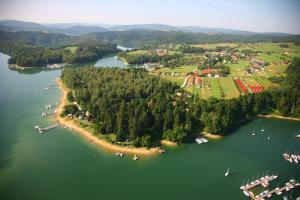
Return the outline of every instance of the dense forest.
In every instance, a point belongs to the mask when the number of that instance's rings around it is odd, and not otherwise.
[[[114,133],[116,136],[115,142],[130,141],[133,146],[148,146],[157,145],[159,140],[164,139],[177,142],[185,142],[192,138],[202,130],[216,134],[228,134],[230,130],[234,128],[240,124],[252,119],[259,114],[264,114],[275,113],[286,116],[296,117],[300,117],[300,85],[298,81],[300,78],[300,60],[296,59],[288,68],[286,72],[288,76],[281,81],[282,88],[278,89],[269,90],[259,94],[251,94],[228,100],[211,98],[207,100],[202,100],[195,96],[181,90],[177,86],[170,82],[148,74],[146,71],[139,69],[99,69],[91,67],[79,69],[68,69],[64,70],[61,77],[63,82],[74,92],[68,95],[70,101],[77,101],[83,110],[81,111],[74,105],[71,104],[65,107],[64,115],[71,114],[79,116],[88,111],[92,114],[87,118],[93,122],[95,131],[102,134]]]
[[[59,47],[61,46],[74,44],[82,42],[85,39],[83,39],[79,37],[71,36],[63,34],[57,33],[51,33],[35,31],[28,31],[14,32],[10,32],[0,31],[0,41],[3,42],[12,42],[10,41],[19,42],[46,47]]]
[[[108,54],[118,52],[116,45],[100,43],[101,42],[82,42],[76,45],[76,51],[72,52],[70,50],[63,47],[55,48],[48,48],[17,41],[7,41],[5,42],[0,42],[0,51],[7,54],[11,56],[9,60],[9,64],[16,64],[23,67],[44,67],[48,64],[59,63],[66,63],[70,64],[79,63],[85,63],[94,61]]]
[[[157,55],[156,53],[152,54],[145,54],[141,55],[137,54],[129,54],[126,52],[120,52],[118,55],[118,56],[123,58],[130,64],[135,64],[154,63],[167,63],[170,61],[177,60],[181,58],[182,56],[181,54],[177,54],[161,56]],[[166,67],[168,67],[167,65]]]
[[[138,48],[139,47],[144,47],[155,46],[163,44],[178,43],[185,43],[189,44],[202,43],[209,43],[232,42],[263,42],[277,42],[300,41],[300,36],[298,35],[262,34],[241,35],[233,34],[212,34],[196,33],[176,31],[170,31],[148,30],[130,30],[126,31],[114,31],[98,33],[92,33],[86,34],[82,37],[93,39],[100,40],[104,42],[110,42],[125,46]]]

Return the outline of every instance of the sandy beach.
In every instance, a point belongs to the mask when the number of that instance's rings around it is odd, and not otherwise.
[[[118,56],[119,59],[122,60],[125,65],[128,65],[128,63],[126,59]]]
[[[126,147],[113,144],[110,143],[104,140],[100,139],[88,131],[83,128],[78,126],[70,119],[64,118],[60,116],[63,110],[63,108],[67,101],[67,94],[68,90],[63,85],[60,79],[58,78],[55,80],[59,87],[62,92],[62,96],[59,104],[57,108],[57,112],[55,116],[55,118],[61,125],[66,126],[75,131],[79,133],[90,142],[102,148],[115,152],[122,152],[126,154],[130,154],[134,155],[134,154],[147,156],[148,155],[153,155],[158,154],[158,152],[159,148],[149,148],[151,149],[142,148]]]
[[[166,140],[161,140],[161,144],[172,147],[179,145],[175,142],[173,142]]]
[[[268,114],[270,115],[258,115],[258,117],[265,118],[271,118],[282,119],[296,121],[300,121],[300,118],[287,117],[273,114]]]
[[[214,139],[220,139],[224,137],[225,136],[213,134],[205,132],[203,132],[203,136],[207,137],[205,138]]]

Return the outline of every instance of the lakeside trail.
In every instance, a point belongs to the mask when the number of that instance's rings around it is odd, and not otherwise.
[[[294,121],[300,121],[300,118],[287,117],[273,114],[268,114],[270,115],[258,115],[258,117],[263,118],[271,118],[282,119]]]
[[[77,126],[74,122],[73,120],[61,117],[61,114],[65,105],[67,101],[67,97],[68,89],[63,86],[63,84],[59,78],[58,79],[57,77],[56,82],[62,92],[62,96],[60,100],[60,102],[57,108],[57,112],[55,115],[55,120],[59,122],[61,125],[66,126],[81,134],[82,136],[92,143],[98,146],[114,152],[121,152],[134,155],[134,154],[146,156],[155,155],[159,154],[158,153],[159,148],[152,148],[148,149],[144,148],[138,148],[121,146],[113,144],[110,143],[104,140],[97,137],[90,132],[81,127]]]

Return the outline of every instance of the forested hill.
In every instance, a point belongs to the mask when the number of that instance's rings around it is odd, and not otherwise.
[[[42,46],[47,47],[56,47],[78,43],[84,40],[84,39],[74,36],[69,36],[64,34],[54,33],[50,33],[35,31],[10,32],[0,31],[0,42],[12,42],[10,41],[17,42],[28,43],[34,45]]]
[[[26,67],[44,67],[48,65],[48,64],[61,63],[75,64],[76,63],[87,63],[92,62],[108,54],[114,53],[118,52],[117,46],[113,44],[108,44],[94,41],[92,42],[87,41],[76,44],[68,48],[63,47],[53,48],[48,48],[40,46],[30,44],[19,41],[5,41],[0,43],[0,51],[7,54],[11,56],[9,60],[9,64],[15,64],[19,66]],[[72,52],[70,48],[74,50]]]
[[[61,77],[63,82],[74,92],[68,94],[68,100],[78,102],[82,109],[81,112],[73,103],[65,107],[64,115],[71,114],[77,117],[85,114],[87,110],[92,114],[87,118],[94,124],[95,132],[105,134],[113,134],[117,137],[110,137],[111,142],[121,142],[128,141],[135,146],[149,146],[157,144],[160,139],[166,139],[171,141],[182,142],[186,141],[194,137],[194,133],[198,133],[202,130],[212,133],[219,134],[226,134],[241,123],[254,118],[259,114],[267,114],[274,113],[286,116],[300,117],[300,86],[299,82],[300,74],[300,60],[296,60],[286,69],[287,77],[282,81],[280,89],[268,90],[258,94],[251,94],[228,100],[211,98],[207,100],[202,100],[186,92],[182,91],[175,85],[168,81],[160,79],[159,77],[148,75],[146,71],[134,69],[127,69],[83,68],[75,70],[68,69],[64,70]]]
[[[275,42],[300,41],[300,35],[268,34],[252,34],[247,35],[227,34],[209,34],[197,33],[174,31],[145,30],[128,30],[126,31],[114,31],[98,33],[91,33],[83,35],[83,37],[88,38],[99,40],[106,42],[111,42],[122,45],[126,46],[137,47],[153,45],[161,44],[166,43],[208,43],[231,42],[260,42],[264,41]]]

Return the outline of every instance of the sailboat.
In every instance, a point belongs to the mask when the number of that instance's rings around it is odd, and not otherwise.
[[[225,174],[225,178],[226,177],[228,176],[230,172],[229,173],[229,168],[228,168]]]

